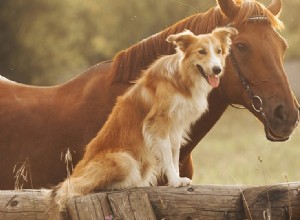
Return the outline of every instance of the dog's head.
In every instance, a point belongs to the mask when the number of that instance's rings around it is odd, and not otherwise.
[[[238,33],[236,29],[231,27],[220,27],[222,28],[217,28],[208,34],[204,34],[196,36],[188,30],[178,34],[170,35],[167,39],[168,42],[171,42],[177,46],[177,51],[183,53],[183,62],[187,62],[193,64],[212,87],[217,87],[219,84],[219,76],[222,74],[225,63],[226,56],[229,54],[229,50],[231,43],[230,36]]]

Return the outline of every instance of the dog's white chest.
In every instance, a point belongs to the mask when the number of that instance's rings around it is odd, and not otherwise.
[[[206,88],[199,90],[193,91],[192,97],[187,98],[180,95],[178,95],[174,96],[174,99],[172,111],[171,115],[172,115],[180,121],[187,122],[185,123],[189,124],[193,123],[196,120],[206,111],[207,111],[208,107],[207,97],[210,90],[210,88]]]
[[[203,80],[203,81],[199,87],[194,89],[192,93],[191,97],[186,97],[180,93],[176,93],[172,95],[174,96],[170,99],[169,108],[169,116],[172,120],[179,121],[183,120],[185,122],[189,124],[193,122],[197,119],[206,111],[207,111],[208,107],[207,97],[212,88]],[[154,97],[150,95],[150,94],[146,89],[142,89],[140,93],[143,101],[145,104],[152,106],[154,105]],[[161,100],[159,101],[163,102],[166,100]]]

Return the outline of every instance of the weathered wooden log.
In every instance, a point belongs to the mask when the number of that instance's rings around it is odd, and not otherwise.
[[[113,212],[112,212],[110,204],[107,197],[107,194],[103,193],[99,194],[93,194],[85,196],[77,197],[71,200],[69,203],[67,208],[70,216],[72,220],[86,219],[97,220],[112,220]]]
[[[128,220],[140,220],[169,219],[180,220],[185,219],[226,220],[233,219],[242,220],[246,219],[251,220],[258,220],[269,219],[273,220],[292,219],[300,219],[300,197],[298,192],[300,187],[300,182],[257,187],[243,186],[201,185],[180,188],[164,187],[135,188],[126,190],[106,192],[100,192],[84,196],[76,197],[69,201],[67,208],[71,219],[76,220],[113,220],[121,219]],[[43,200],[41,190],[4,191],[0,191],[0,219],[11,220],[19,219],[26,220],[48,219],[51,213],[45,212],[49,210],[47,202]]]
[[[81,220],[90,219],[101,220],[124,219],[128,220],[132,219],[147,220],[155,220],[156,218],[150,203],[148,197],[147,193],[137,189],[138,190],[126,191],[117,191],[113,193],[98,193],[90,195],[78,197],[71,200],[68,205],[68,211],[70,216],[72,220]]]
[[[295,183],[289,183],[266,186],[254,187],[248,188],[243,191],[243,199],[245,210],[246,217],[249,219],[262,219],[283,220],[300,219],[300,196],[299,191],[300,187],[299,182]]]
[[[181,187],[180,188],[164,187],[137,188],[120,191],[99,193],[93,194],[91,200],[90,196],[78,197],[70,201],[68,209],[73,219],[109,219],[109,216],[113,216],[116,219],[130,219],[134,220],[153,219],[167,219],[177,220],[188,219],[203,219],[208,220],[244,219],[244,212],[241,194],[241,188],[237,186],[203,185],[199,186]],[[101,215],[95,214],[96,210],[83,211],[83,209],[99,209],[97,210],[107,209],[107,204],[98,206],[92,205],[97,198],[101,202],[104,196],[106,196],[112,208],[112,212],[102,213]],[[151,203],[155,215],[153,214],[149,204]],[[150,203],[147,202],[147,195],[148,195]],[[73,205],[78,203],[82,204],[79,206]],[[82,213],[89,213],[84,217]]]
[[[48,203],[43,200],[41,190],[29,190],[15,191],[11,190],[4,191],[0,190],[0,220],[37,220],[48,219],[48,214],[44,211],[48,209]]]

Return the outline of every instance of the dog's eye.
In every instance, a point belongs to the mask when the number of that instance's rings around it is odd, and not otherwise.
[[[245,52],[247,50],[247,46],[245,44],[241,43],[237,43],[236,45],[235,43],[235,47],[241,52]]]
[[[198,54],[204,55],[208,53],[204,50],[206,49],[202,49],[198,51],[200,53]]]
[[[219,48],[218,50],[217,48],[217,54],[221,54],[222,52],[223,51]]]

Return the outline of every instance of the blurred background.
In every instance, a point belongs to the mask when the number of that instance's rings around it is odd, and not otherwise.
[[[145,1],[135,0],[41,0],[0,0],[0,75],[18,82],[35,85],[53,85],[65,82],[79,74],[89,67],[105,60],[112,59],[115,53],[130,46],[135,43],[166,28],[175,22],[195,13],[207,11],[210,7],[215,6],[215,0],[149,0]],[[212,183],[221,184],[248,184],[257,185],[300,180],[300,159],[300,132],[298,128],[289,142],[279,143],[271,143],[266,140],[262,125],[249,113],[245,110],[237,110],[230,107],[218,123],[193,152],[196,169],[194,184]],[[297,96],[300,97],[300,89],[298,85],[300,77],[298,73],[300,66],[300,23],[299,18],[300,4],[298,0],[284,0],[281,18],[286,26],[285,30],[281,33],[290,45],[286,55],[286,69],[292,86]],[[265,0],[261,3],[268,5],[272,0]]]

